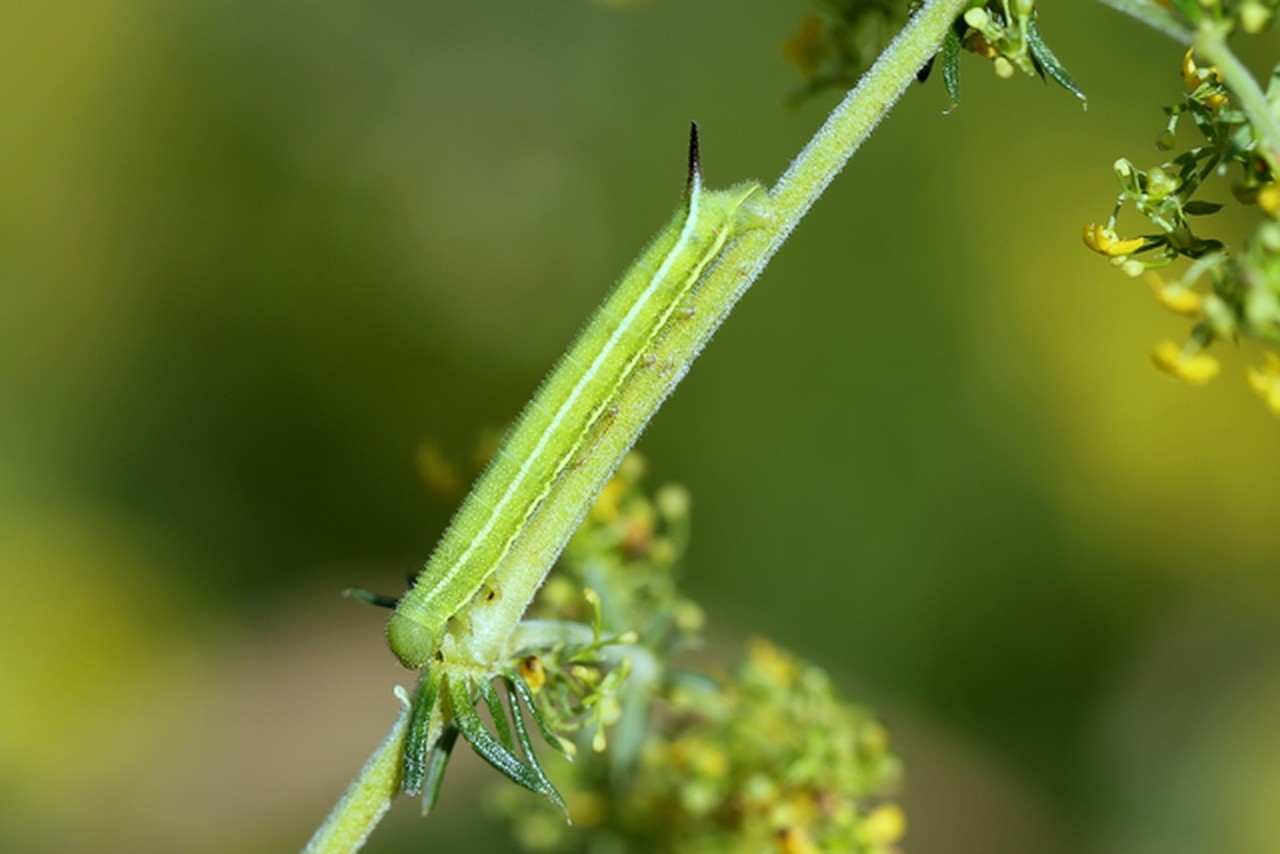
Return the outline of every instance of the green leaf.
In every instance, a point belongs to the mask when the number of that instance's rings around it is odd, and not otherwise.
[[[527,761],[527,766],[537,777],[541,786],[539,790],[561,809],[567,822],[569,821],[567,806],[543,770],[531,743],[518,703],[512,698],[512,722],[515,728],[517,738]]]
[[[540,712],[530,689],[527,684],[519,675],[512,671],[508,671],[504,676],[508,684],[515,692],[517,696],[528,710],[545,741],[552,747],[567,757],[572,758],[566,741],[552,730],[544,715]]]
[[[1033,17],[1027,23],[1027,43],[1038,71],[1042,71],[1081,100],[1083,105],[1087,108],[1087,97],[1044,41]]]
[[[1220,203],[1216,203],[1200,200],[1191,200],[1182,205],[1183,212],[1190,215],[1206,215],[1215,213],[1222,209],[1224,205]]]
[[[375,593],[366,589],[358,587],[350,587],[342,590],[342,595],[347,598],[353,598],[366,604],[384,608],[394,609],[399,601],[399,597],[393,597]]]
[[[431,750],[426,767],[423,783],[422,802],[422,815],[429,814],[437,802],[444,774],[459,732],[455,726],[447,726]]]
[[[414,700],[405,743],[402,772],[402,790],[409,795],[418,795],[422,790],[427,771],[428,740],[433,715],[437,713],[441,676],[433,669],[422,677]]]
[[[498,694],[497,690],[491,681],[483,681],[478,687],[491,717],[500,742],[512,752],[516,751],[516,743],[512,736],[511,730],[507,722],[507,712]]]
[[[950,104],[948,112],[955,109],[958,105],[960,100],[960,70],[959,63],[961,51],[961,39],[953,26],[947,33],[942,50],[942,73]]]
[[[458,728],[479,756],[517,785],[546,797],[567,814],[567,807],[561,795],[547,779],[539,766],[536,770],[517,756],[487,730],[474,707],[476,701],[467,682],[460,680],[458,684],[449,684],[449,696]]]

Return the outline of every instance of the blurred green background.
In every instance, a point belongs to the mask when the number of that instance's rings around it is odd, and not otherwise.
[[[789,110],[781,104],[799,80],[778,54],[808,7],[804,3],[662,0],[618,10],[582,1],[300,3],[279,0],[7,0],[0,14],[0,564],[6,596],[0,627],[0,849],[7,851],[273,851],[299,848],[396,714],[390,686],[406,679],[381,640],[382,615],[337,597],[349,583],[393,593],[428,554],[451,509],[421,487],[413,452],[427,438],[464,458],[482,429],[503,426],[681,192],[687,122],[700,121],[708,181],[774,180],[823,118],[835,95]],[[681,480],[696,499],[688,585],[726,649],[759,632],[819,663],[887,719],[906,764],[910,852],[1275,852],[1280,846],[1280,527],[1273,501],[1280,464],[1280,425],[1242,381],[1257,352],[1223,349],[1224,377],[1200,391],[1173,384],[1147,366],[1149,348],[1186,327],[1080,245],[1080,228],[1109,212],[1116,156],[1154,164],[1161,105],[1179,97],[1179,47],[1092,2],[1043,0],[1042,30],[1091,97],[1087,113],[1067,93],[1025,77],[1002,83],[980,59],[964,58],[964,104],[948,117],[940,79],[913,89],[813,211],[641,441],[657,481]],[[483,787],[496,777],[466,756],[452,770],[440,813],[423,823],[404,802],[367,850],[507,850],[483,810]],[[1246,55],[1260,72],[1274,59],[1275,40]]]

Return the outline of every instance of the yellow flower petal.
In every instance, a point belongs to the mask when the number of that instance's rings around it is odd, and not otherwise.
[[[1221,75],[1216,66],[1197,66],[1194,57],[1194,47],[1183,56],[1181,74],[1188,88],[1194,90],[1198,88],[1202,83],[1209,82],[1218,83],[1221,79]],[[1210,109],[1217,110],[1226,100],[1226,96],[1221,93],[1217,93],[1204,98],[1205,103]]]
[[[537,655],[529,655],[523,659],[518,666],[518,672],[533,693],[537,693],[546,682],[546,673],[540,659]]]
[[[1248,368],[1247,377],[1251,389],[1263,399],[1274,414],[1280,417],[1280,358],[1273,353],[1267,353],[1265,366]]]
[[[781,854],[815,854],[819,850],[806,829],[802,827],[787,827],[778,831],[776,835],[778,850]]]
[[[1200,294],[1189,288],[1176,284],[1167,283],[1154,273],[1148,273],[1147,279],[1155,297],[1159,303],[1174,313],[1184,316],[1194,318],[1199,317],[1202,306],[1202,299]]]
[[[1082,238],[1086,247],[1093,251],[1103,254],[1106,254],[1102,248],[1104,227],[1092,223],[1085,226],[1083,231]]]
[[[1085,227],[1083,234],[1083,241],[1087,247],[1098,253],[1112,258],[1126,256],[1146,246],[1146,240],[1142,238],[1124,239],[1119,237],[1108,227],[1096,224],[1091,224]]]
[[[1280,210],[1280,182],[1273,182],[1264,186],[1258,193],[1257,198],[1257,202],[1260,208],[1269,216],[1275,217]]]
[[[1185,54],[1182,61],[1181,75],[1189,88],[1194,88],[1199,85],[1200,80],[1197,75],[1199,69],[1194,60],[1194,48],[1190,48]]]
[[[894,804],[882,804],[874,809],[866,818],[863,827],[864,833],[873,844],[880,846],[893,844],[902,838],[906,830],[906,818],[901,808]]]
[[[1220,371],[1220,365],[1215,358],[1200,352],[1189,354],[1172,340],[1161,341],[1151,355],[1151,361],[1156,368],[1190,385],[1202,385],[1213,379]]]

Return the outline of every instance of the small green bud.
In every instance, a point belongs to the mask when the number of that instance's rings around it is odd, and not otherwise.
[[[1168,238],[1171,245],[1180,250],[1186,250],[1191,248],[1195,244],[1195,239],[1190,230],[1185,224],[1180,224],[1167,233]]]
[[[981,7],[975,7],[967,10],[964,14],[963,18],[966,24],[975,29],[982,30],[989,24],[989,16],[985,9]]]
[[[1273,222],[1268,222],[1258,227],[1257,236],[1262,247],[1266,249],[1268,253],[1275,254],[1280,253],[1280,226]]]
[[[617,698],[613,696],[605,696],[601,698],[599,705],[599,715],[602,726],[608,727],[616,725],[621,720],[622,714],[622,707]]]
[[[673,612],[673,618],[676,626],[682,631],[688,633],[699,633],[704,629],[706,622],[705,612],[700,606],[690,600],[681,600],[676,605]]]
[[[649,552],[650,559],[658,566],[670,566],[676,561],[680,554],[679,550],[676,545],[669,537],[657,537],[650,543]]]
[[[671,484],[661,487],[654,498],[659,512],[666,520],[681,520],[689,516],[691,502],[688,490],[680,485]]]
[[[1178,181],[1158,166],[1147,172],[1147,194],[1156,199],[1160,199],[1175,192],[1178,187]]]
[[[539,595],[542,602],[558,612],[564,612],[571,611],[580,601],[578,588],[571,580],[561,575],[552,575],[544,585]]]
[[[1271,10],[1257,0],[1246,0],[1239,9],[1238,14],[1241,27],[1246,33],[1255,34],[1262,32],[1270,22]]]
[[[1124,192],[1130,194],[1137,194],[1139,190],[1137,179],[1137,171],[1134,167],[1131,161],[1123,157],[1114,162],[1113,169],[1115,174]]]
[[[618,476],[627,481],[637,481],[643,478],[647,467],[647,462],[643,455],[633,451],[625,456],[618,469]]]

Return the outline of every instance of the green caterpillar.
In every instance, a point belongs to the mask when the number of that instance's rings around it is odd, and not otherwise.
[[[486,584],[537,515],[567,469],[589,452],[588,437],[614,411],[622,389],[646,366],[646,356],[675,322],[707,269],[731,241],[758,221],[767,196],[759,183],[749,182],[718,191],[704,189],[699,165],[697,127],[691,129],[688,178],[683,204],[627,271],[528,404],[451,523],[411,589],[399,602],[387,626],[388,645],[403,665],[420,669],[437,653],[445,627]]]

